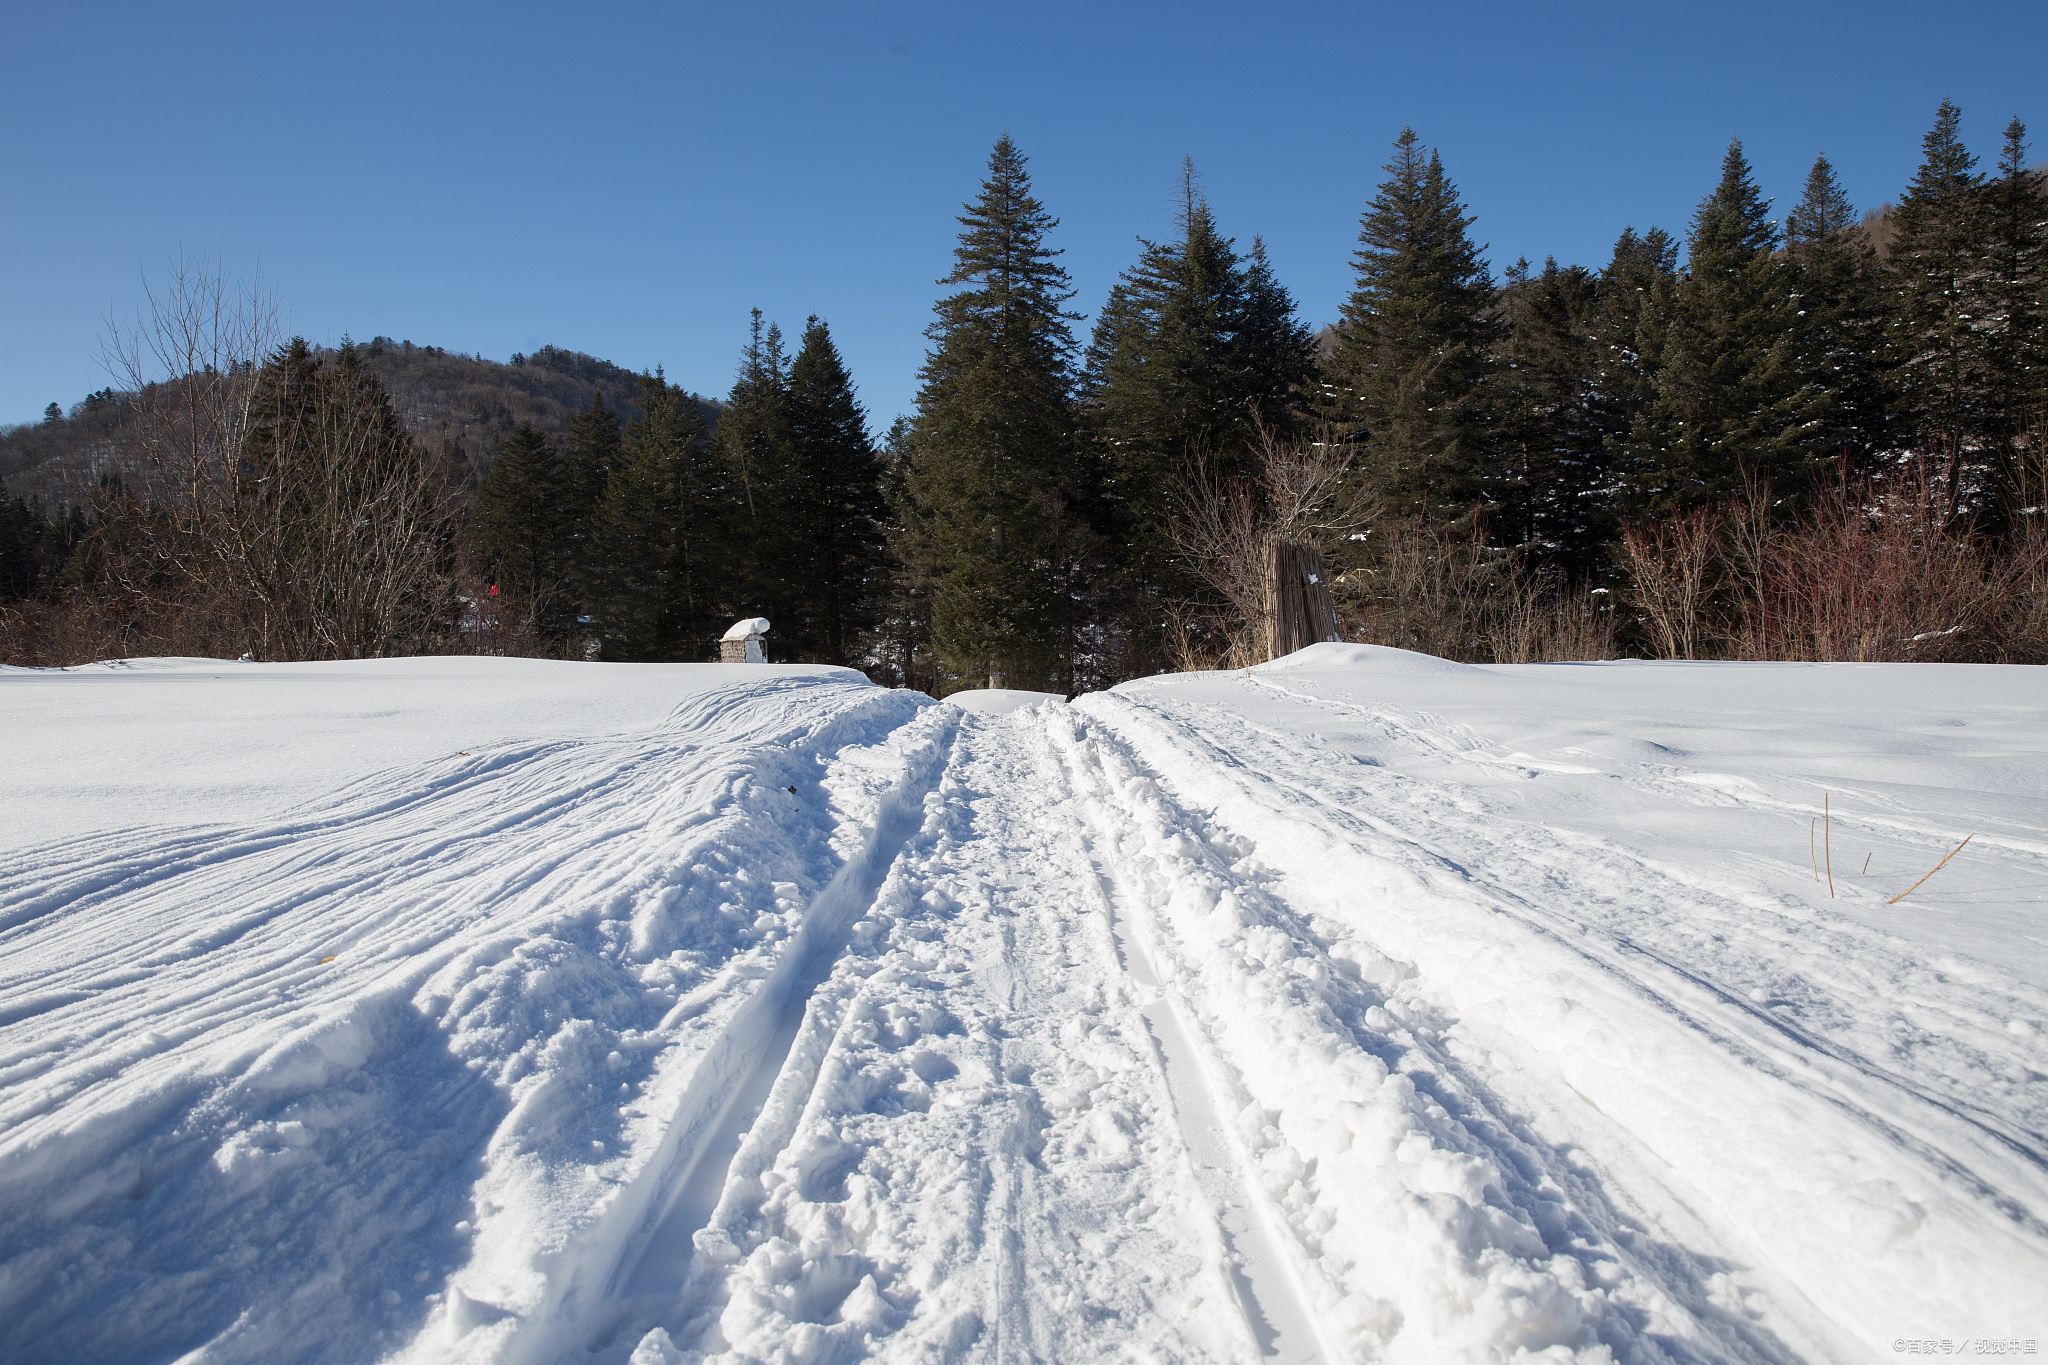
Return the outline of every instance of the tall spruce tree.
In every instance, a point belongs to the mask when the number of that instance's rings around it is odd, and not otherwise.
[[[733,614],[731,586],[736,537],[727,472],[712,452],[693,395],[671,384],[658,372],[640,378],[639,404],[644,416],[626,430],[623,465],[610,478],[593,520],[595,559],[595,616],[606,659],[695,661],[712,657],[714,642]]]
[[[1992,360],[1988,338],[1979,321],[1991,310],[1985,258],[1989,226],[1975,161],[1960,139],[1960,108],[1945,98],[1923,143],[1923,162],[1892,218],[1894,231],[1889,257],[1892,292],[1890,357],[1892,400],[1908,443],[1945,459],[1953,491],[1960,492],[1966,466],[1978,460],[1991,402]]]
[[[1140,238],[1140,261],[1122,275],[1092,334],[1080,386],[1090,433],[1105,446],[1113,480],[1132,498],[1174,477],[1190,450],[1205,447],[1232,461],[1248,443],[1256,419],[1285,429],[1297,390],[1313,373],[1313,340],[1294,314],[1293,300],[1273,276],[1260,243],[1247,258],[1236,254],[1233,240],[1222,235],[1190,162],[1182,168],[1177,239],[1159,244]]]
[[[1190,161],[1182,170],[1177,239],[1159,243],[1140,238],[1141,259],[1121,275],[1094,328],[1078,390],[1096,488],[1093,509],[1097,525],[1119,549],[1121,624],[1135,668],[1153,672],[1164,598],[1184,596],[1194,582],[1178,559],[1168,526],[1171,490],[1201,462],[1217,477],[1249,472],[1259,423],[1285,436],[1295,424],[1295,405],[1315,370],[1314,340],[1295,315],[1292,299],[1273,276],[1260,243],[1244,258],[1220,232]]]
[[[1989,390],[1986,433],[1996,473],[2001,515],[2009,515],[2032,496],[2024,488],[2020,468],[2029,438],[2041,440],[2048,407],[2048,329],[2044,329],[2044,308],[2048,308],[2048,201],[2042,174],[2026,168],[2026,126],[2015,116],[2006,128],[1997,178],[1985,186],[1988,259]]]
[[[1494,442],[1482,387],[1495,326],[1487,315],[1494,291],[1487,265],[1466,232],[1473,222],[1433,149],[1426,154],[1414,130],[1403,128],[1382,182],[1361,218],[1360,249],[1354,256],[1357,285],[1342,311],[1328,373],[1333,392],[1327,415],[1350,428],[1363,450],[1370,475],[1399,509],[1437,518],[1468,513],[1479,501]]]
[[[875,681],[937,693],[941,688],[941,669],[931,642],[933,566],[927,558],[896,554],[914,540],[919,521],[910,488],[913,425],[910,417],[900,414],[893,419],[882,440],[879,456],[879,489],[885,510],[885,580],[881,583],[869,670]]]
[[[1600,302],[1600,279],[1582,266],[1560,267],[1552,257],[1533,278],[1523,261],[1509,271],[1498,314],[1506,332],[1498,346],[1493,376],[1499,457],[1486,482],[1490,534],[1496,542],[1511,546],[1532,562],[1582,578],[1589,576],[1611,527],[1608,515],[1606,437],[1597,385],[1601,356],[1594,318]]]
[[[1725,153],[1719,186],[1701,202],[1688,236],[1688,267],[1671,289],[1654,400],[1632,432],[1631,504],[1660,509],[1728,495],[1752,469],[1791,484],[1805,465],[1800,421],[1790,410],[1803,345],[1788,270],[1778,256],[1779,231],[1736,138]]]
[[[500,434],[493,462],[478,492],[476,519],[479,546],[489,562],[502,594],[528,605],[541,632],[554,635],[565,629],[575,616],[564,596],[570,528],[565,524],[564,472],[547,435],[526,421]]]
[[[787,480],[791,459],[787,421],[788,366],[779,325],[765,320],[761,309],[751,311],[749,338],[738,373],[721,411],[716,439],[723,460],[737,478],[739,497],[751,526],[757,530],[773,526],[781,511],[775,504],[775,491]]]
[[[965,286],[938,302],[918,398],[905,481],[907,522],[898,546],[913,572],[931,582],[933,646],[951,674],[997,686],[1039,687],[1072,678],[1072,601],[1067,567],[1075,473],[1072,314],[1063,309],[1073,290],[1046,237],[1058,223],[1033,195],[1023,155],[1006,133],[995,144],[978,198],[964,206],[954,268],[940,284]]]
[[[792,514],[785,523],[793,589],[789,604],[796,608],[786,634],[778,627],[778,636],[797,659],[843,665],[851,662],[859,634],[870,620],[881,562],[882,507],[879,462],[867,432],[865,411],[857,401],[851,379],[823,321],[812,315],[787,378],[786,425],[796,483],[785,500]]]
[[[593,386],[590,406],[573,420],[565,436],[559,472],[560,519],[567,579],[577,600],[586,604],[595,590],[596,560],[594,517],[609,480],[624,462],[622,435],[617,416],[607,408],[601,390]]]
[[[813,644],[802,616],[802,592],[791,542],[797,510],[792,500],[803,479],[792,448],[789,424],[789,365],[780,328],[757,308],[751,311],[749,335],[735,379],[722,408],[713,446],[722,464],[732,475],[737,513],[748,532],[735,560],[743,613],[768,617],[774,624],[776,648],[806,658]]]
[[[1610,462],[1621,477],[1633,476],[1628,437],[1655,399],[1657,378],[1663,362],[1672,294],[1677,278],[1677,241],[1655,225],[1639,237],[1632,227],[1625,228],[1599,278],[1596,307],[1589,321],[1598,356],[1593,406]]]
[[[1795,381],[1794,420],[1808,424],[1795,434],[1805,447],[1860,458],[1885,447],[1887,435],[1883,369],[1885,310],[1881,264],[1866,235],[1858,230],[1855,212],[1824,153],[1811,168],[1801,201],[1786,219],[1785,254],[1791,268],[1804,349]]]

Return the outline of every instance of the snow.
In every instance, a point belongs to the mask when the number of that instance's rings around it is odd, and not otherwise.
[[[768,618],[756,617],[739,620],[720,638],[724,641],[739,641],[749,637],[767,633],[772,628]]]
[[[828,668],[424,659],[280,666],[183,659],[0,674],[0,1305],[12,1359],[597,1362],[936,1360],[1845,1361],[1891,1356],[1895,1339],[2022,1337],[2048,1327],[2048,696],[2035,669],[1936,665],[1460,665],[1384,648],[1323,644],[1251,671],[1157,677],[1084,698],[968,691],[941,705]],[[1904,900],[1888,904],[1970,834],[1970,845]]]
[[[948,703],[982,716],[998,716],[1005,715],[1025,707],[1044,704],[1065,705],[1066,699],[1062,694],[1013,689],[974,688],[951,693],[944,700]]]

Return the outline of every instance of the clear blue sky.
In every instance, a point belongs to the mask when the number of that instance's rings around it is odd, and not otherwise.
[[[722,395],[755,305],[794,335],[813,311],[831,324],[878,430],[912,403],[935,287],[994,138],[1007,128],[1026,153],[1086,311],[1094,312],[1141,235],[1167,234],[1178,163],[1193,155],[1225,232],[1261,236],[1309,323],[1332,321],[1348,287],[1358,216],[1404,123],[1437,148],[1472,210],[1496,274],[1519,255],[1600,265],[1624,225],[1682,230],[1732,135],[1742,136],[1766,192],[1788,209],[1817,150],[1826,149],[1859,208],[1898,196],[1942,96],[1959,101],[1968,143],[1988,166],[2014,113],[2048,156],[2048,4],[1648,4],[1119,4],[344,5],[10,5],[0,232],[9,266],[0,289],[0,423],[30,420],[109,382],[94,358],[106,315],[136,309],[140,277],[180,250],[263,276],[284,295],[294,329],[319,342],[382,334],[500,359],[553,342]]]

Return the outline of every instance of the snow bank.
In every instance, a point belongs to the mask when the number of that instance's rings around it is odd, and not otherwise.
[[[0,756],[0,849],[19,849],[65,837],[147,823],[181,824],[262,821],[379,770],[469,754],[513,742],[591,739],[654,727],[693,691],[755,677],[739,665],[638,665],[451,656],[295,664],[256,664],[185,658],[125,660],[60,670],[0,668],[0,712],[8,721],[7,752]],[[854,670],[776,665],[779,675],[860,680]]]

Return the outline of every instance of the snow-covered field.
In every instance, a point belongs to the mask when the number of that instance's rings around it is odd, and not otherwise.
[[[1858,1361],[1950,1348],[2004,1353],[2048,1331],[2048,671],[1970,666],[1625,664],[1475,668],[1374,647],[1319,646],[1250,673],[1158,677],[1065,705],[1023,693],[943,705],[828,668],[434,659],[289,666],[170,660],[0,674],[0,1356],[11,1362],[1328,1361]],[[1970,845],[1910,896],[1888,904],[1968,834]]]

